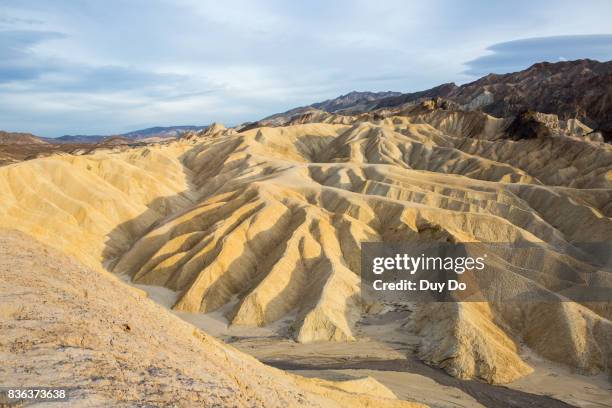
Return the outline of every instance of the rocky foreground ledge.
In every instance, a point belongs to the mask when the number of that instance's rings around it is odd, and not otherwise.
[[[0,361],[0,384],[26,387],[67,387],[69,394],[68,406],[173,406],[294,407],[422,407],[426,405],[396,400],[392,392],[371,378],[337,382],[301,378],[264,365],[253,358],[219,342],[175,316],[112,276],[92,270],[53,249],[39,243],[22,233],[0,229]]]

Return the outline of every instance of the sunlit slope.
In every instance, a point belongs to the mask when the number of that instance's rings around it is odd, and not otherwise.
[[[191,204],[193,197],[189,192],[188,175],[178,158],[185,148],[178,145],[167,148],[144,148],[119,152],[101,151],[85,156],[59,155],[24,162],[0,168],[0,227],[15,228],[30,233],[53,246],[75,256],[90,266],[99,267],[105,261],[119,255],[156,220]]]
[[[260,363],[253,358],[217,341],[114,279],[91,269],[25,235],[12,231],[0,230],[0,296],[4,299],[0,319],[0,360],[0,383],[27,386],[68,387],[70,407],[111,406],[174,406],[178,407],[207,406],[258,407],[419,407],[424,405],[397,400],[391,391],[370,377],[338,382],[308,379],[288,374]]]
[[[561,256],[556,251],[574,243],[609,238],[612,224],[596,205],[610,198],[610,189],[580,190],[545,186],[522,169],[441,146],[430,140],[445,136],[430,125],[404,125],[400,133],[392,127],[361,123],[353,126],[313,124],[255,129],[236,136],[219,134],[204,140],[185,156],[203,195],[199,204],[150,230],[117,264],[114,272],[131,274],[135,282],[165,286],[181,293],[174,309],[193,312],[210,312],[230,303],[234,305],[228,317],[233,324],[263,326],[295,312],[296,318],[290,328],[298,341],[353,340],[353,325],[367,305],[362,304],[359,294],[359,243],[365,241],[393,241],[427,239],[493,242],[538,242],[549,251],[549,262],[562,262],[574,270],[593,273],[592,268],[575,259]],[[520,305],[513,310],[465,305],[447,309],[448,321],[432,314],[417,327],[423,338],[422,357],[461,377],[475,376],[502,383],[530,371],[519,359],[515,340],[526,332],[534,347],[550,357],[576,366],[605,368],[609,321],[578,304],[548,306]],[[502,291],[523,290],[547,291],[542,285],[566,284],[567,277],[550,275],[553,270],[541,270],[538,280],[522,274],[515,269],[497,282]],[[538,316],[552,313],[555,320],[547,330],[563,341],[545,346],[537,340]],[[528,326],[508,328],[519,316],[528,316]],[[436,335],[444,338],[446,342],[431,342]],[[572,279],[577,282],[585,278],[578,272]],[[500,264],[494,272],[503,272],[506,264]],[[582,334],[576,335],[575,325],[582,327]],[[604,335],[594,335],[592,331],[603,330]]]
[[[537,243],[545,253],[544,266],[536,270],[520,259],[499,259],[485,278],[492,282],[491,291],[512,294],[527,292],[556,297],[549,289],[577,285],[588,279],[598,279],[601,286],[611,287],[610,274],[560,252],[577,243],[608,240],[612,237],[610,172],[612,168],[612,149],[573,139],[513,141],[496,139],[501,126],[494,118],[456,113],[375,119],[365,117],[322,117],[323,123],[306,123],[274,128],[259,128],[240,133],[220,127],[171,144],[117,153],[101,152],[91,156],[40,159],[0,169],[0,187],[12,198],[0,207],[0,225],[14,225],[92,264],[104,260],[115,273],[129,274],[136,283],[161,285],[180,293],[174,309],[192,312],[211,312],[229,304],[227,317],[233,325],[262,326],[292,316],[288,329],[299,342],[353,340],[355,323],[372,305],[362,303],[359,285],[360,242],[368,241],[442,240],[448,241]],[[608,370],[611,339],[610,308],[602,305],[525,302],[508,308],[501,298],[498,303],[423,306],[415,315],[413,329],[421,337],[420,357],[462,378],[478,377],[492,382],[507,382],[531,371],[520,358],[518,344],[521,340],[546,357],[587,370]],[[22,184],[30,177],[45,188],[32,206]],[[562,276],[546,265],[563,265],[568,272]],[[52,166],[56,172],[40,172],[39,167]]]

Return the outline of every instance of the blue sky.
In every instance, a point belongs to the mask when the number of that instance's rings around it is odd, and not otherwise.
[[[612,1],[463,1],[453,0],[409,1],[211,1],[191,0],[21,1],[0,0],[0,129],[30,132],[47,137],[68,134],[112,134],[156,125],[206,124],[216,120],[232,125],[357,90],[419,91],[449,81],[464,83],[490,72],[502,73],[523,69],[535,62],[583,58],[612,60]]]

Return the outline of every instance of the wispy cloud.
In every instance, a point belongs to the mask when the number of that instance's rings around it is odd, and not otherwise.
[[[589,58],[603,61],[612,60],[612,34],[603,34],[599,35],[582,35],[558,36],[522,39],[495,44],[487,48],[490,53],[467,62],[467,68],[466,73],[477,76],[493,73],[501,73],[518,71],[540,61],[548,61],[553,62]]]
[[[23,80],[27,80],[39,77],[43,73],[52,71],[57,69],[51,61],[41,61],[33,50],[33,47],[46,41],[64,38],[63,34],[55,32],[43,31],[6,30],[0,32],[0,83]],[[41,62],[46,63],[41,66]]]
[[[148,126],[219,121],[235,124],[356,90],[387,91],[417,91],[450,81],[464,82],[488,70],[499,72],[517,69],[536,61],[605,56],[606,36],[598,49],[595,35],[609,25],[612,3],[595,0],[534,2],[518,0],[519,6],[481,0],[463,3],[447,0],[424,2],[348,0],[299,2],[230,0],[221,2],[209,0],[54,1],[32,0],[25,2],[0,2],[0,128],[55,136],[67,133],[115,133]],[[507,41],[522,37],[555,37],[553,42],[540,40]],[[589,34],[589,43],[566,41],[579,34]],[[565,43],[558,38],[567,33]]]

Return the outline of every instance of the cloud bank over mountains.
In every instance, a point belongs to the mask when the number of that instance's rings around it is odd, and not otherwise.
[[[492,53],[477,58],[466,63],[467,67],[466,74],[478,76],[494,73],[514,72],[523,69],[537,61],[546,61],[553,62],[586,58],[595,59],[601,61],[606,61],[612,59],[612,34],[593,35],[557,36],[524,39],[494,44],[486,49]]]
[[[9,130],[34,132],[44,136],[57,136],[68,133],[117,133],[154,125],[204,123],[216,120],[234,123],[261,118],[269,114],[357,90],[419,91],[449,80],[465,83],[484,73],[519,70],[537,61],[582,58],[610,59],[612,31],[607,17],[612,13],[612,3],[593,1],[582,2],[502,3],[471,2],[461,5],[446,0],[425,4],[349,2],[294,4],[271,1],[259,3],[239,2],[159,1],[145,2],[76,2],[64,1],[0,2],[0,122]]]

